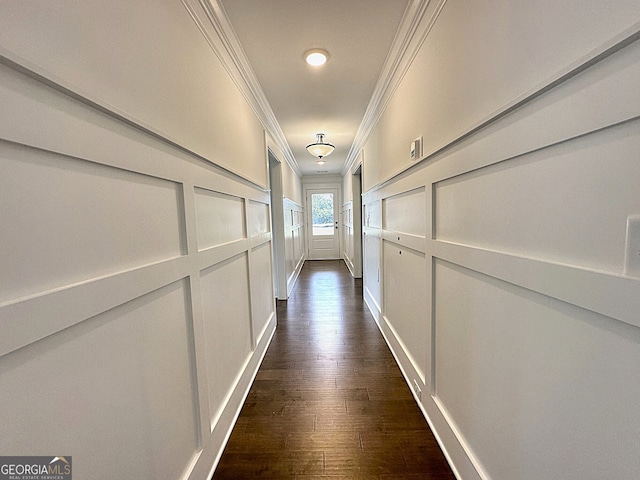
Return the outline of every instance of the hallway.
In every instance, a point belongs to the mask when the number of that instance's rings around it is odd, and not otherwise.
[[[343,261],[306,261],[289,301],[277,303],[278,326],[213,478],[217,479],[264,478],[280,479],[295,478],[424,479],[454,479],[453,475],[380,332],[362,299],[362,280],[352,278]]]

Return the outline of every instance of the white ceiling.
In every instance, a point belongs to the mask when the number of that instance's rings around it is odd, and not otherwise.
[[[331,174],[340,173],[346,161],[399,26],[409,0],[220,0],[228,18],[283,133],[302,174],[309,175],[321,172]],[[305,148],[307,144],[314,142],[318,132],[326,134],[325,141],[336,145],[336,150],[328,157],[325,165],[319,166]],[[329,51],[329,60],[323,67],[311,67],[304,62],[303,53],[310,48],[321,48]]]

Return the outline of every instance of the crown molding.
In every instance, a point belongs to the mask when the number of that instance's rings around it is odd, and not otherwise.
[[[346,159],[341,173],[344,175],[351,170],[358,158],[372,131],[431,30],[447,0],[410,0],[388,54],[375,87],[371,98]]]
[[[198,27],[208,43],[243,95],[269,135],[282,153],[286,162],[300,178],[302,174],[267,98],[251,66],[223,7],[219,0],[182,0],[183,4]]]

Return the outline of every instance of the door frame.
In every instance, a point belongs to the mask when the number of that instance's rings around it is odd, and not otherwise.
[[[270,189],[270,202],[272,245],[272,259],[275,297],[280,300],[285,300],[288,298],[285,250],[285,235],[283,201],[282,168],[281,162],[269,148],[267,152],[268,158],[269,183]]]
[[[352,206],[353,217],[352,221],[353,229],[354,253],[353,266],[354,270],[352,273],[355,278],[362,278],[363,274],[363,220],[362,211],[363,207],[362,202],[362,162],[361,160],[351,174],[352,190],[352,195],[353,199]]]

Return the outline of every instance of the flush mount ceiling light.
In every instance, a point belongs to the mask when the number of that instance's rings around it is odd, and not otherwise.
[[[326,63],[329,57],[329,55],[327,51],[320,49],[312,49],[305,52],[304,55],[305,61],[310,65],[314,66],[318,66],[322,65]]]
[[[334,151],[335,147],[331,144],[324,142],[324,133],[316,133],[317,139],[315,143],[309,144],[306,148],[308,152],[312,155],[318,157],[322,161],[323,157],[330,155]]]

